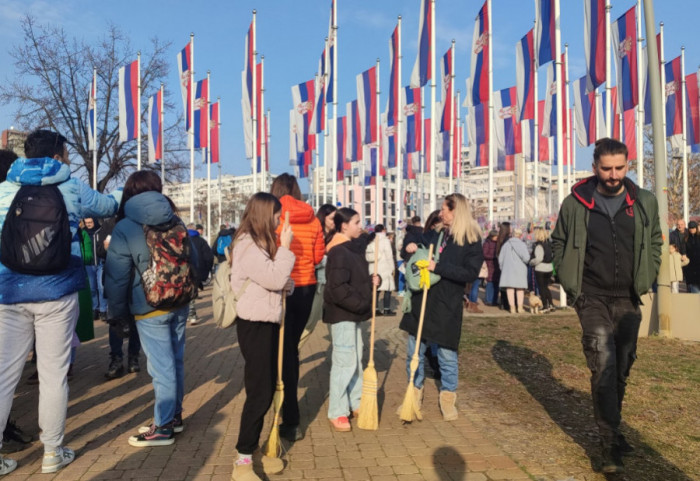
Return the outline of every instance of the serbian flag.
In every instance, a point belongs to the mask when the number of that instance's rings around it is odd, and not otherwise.
[[[346,123],[345,138],[346,142],[345,151],[346,160],[353,162],[357,161],[358,137],[358,133],[355,127],[356,123],[356,116],[357,102],[355,99],[354,101],[346,103]]]
[[[314,134],[319,133],[325,130],[325,108],[326,104],[325,99],[326,90],[327,86],[325,84],[327,71],[326,73],[326,50],[324,47],[319,63],[319,74],[315,80],[315,105],[312,117],[310,129],[309,133]]]
[[[587,91],[589,92],[594,90],[606,80],[605,50],[607,46],[605,16],[605,0],[584,0],[584,41],[585,55],[587,70]]]
[[[538,155],[539,161],[550,161],[549,138],[542,135],[541,131],[535,135],[539,135],[539,142],[538,140],[539,151]],[[544,116],[545,104],[545,100],[539,100],[538,103],[538,118],[543,120]]]
[[[88,140],[89,150],[95,150],[95,141],[97,128],[96,123],[96,75],[93,75],[89,97],[88,110]]]
[[[476,18],[472,47],[471,58],[471,84],[468,89],[468,98],[471,98],[471,104],[476,105],[483,102],[488,102],[490,98],[489,91],[488,78],[489,64],[488,66],[489,52],[490,32],[488,31],[489,19],[488,2],[485,2]]]
[[[680,56],[665,64],[665,71],[666,125],[666,136],[670,137],[678,134],[682,134],[682,92],[681,85],[682,81]]]
[[[295,120],[297,135],[299,139],[299,152],[305,152],[311,150],[308,142],[312,114],[314,107],[314,92],[315,94],[314,80],[309,80],[292,87],[292,95],[293,103],[296,114]]]
[[[472,166],[481,167],[488,166],[488,139],[489,123],[488,108],[483,104],[476,104],[478,105],[468,107],[467,125],[470,145],[469,154],[469,161]]]
[[[432,148],[430,123],[430,119],[423,119],[423,126],[425,134],[425,141],[423,150],[425,162],[425,172],[430,172],[432,167]]]
[[[412,153],[404,153],[403,158],[403,171],[402,171],[404,179],[416,179],[416,174],[420,169],[419,165],[420,161],[420,152],[414,152]]]
[[[686,131],[686,140],[688,145],[693,146],[700,144],[700,103],[698,83],[698,77],[697,72],[686,76]]]
[[[536,5],[536,21],[537,29],[535,33],[535,50],[537,53],[537,66],[545,65],[543,64],[554,60],[555,48],[555,29],[554,2],[558,0],[537,0]]]
[[[331,14],[329,22],[327,54],[326,66],[328,75],[325,83],[326,89],[326,94],[325,99],[326,103],[334,103],[333,82],[335,74],[334,55],[336,42],[334,26],[337,13],[335,0],[331,0]]]
[[[248,31],[245,38],[245,53],[244,68],[243,97],[246,99],[250,109],[250,118],[254,117],[254,113],[252,109],[253,103],[253,92],[254,88],[253,83],[253,70],[255,67],[255,54],[254,56],[255,32],[254,23],[251,21]]]
[[[452,131],[452,116],[453,100],[452,75],[453,77],[452,66],[453,51],[451,47],[444,55],[440,64],[441,68],[442,96],[442,103],[441,101],[442,110],[440,116],[440,125],[439,132],[448,132]]]
[[[194,106],[194,148],[206,148],[208,140],[207,134],[209,129],[208,118],[208,79],[203,79],[196,83]]]
[[[336,136],[337,162],[336,171],[336,179],[342,181],[344,177],[344,172],[351,169],[352,167],[346,159],[347,135],[347,117],[345,116],[336,119],[337,123]]]
[[[397,166],[397,154],[399,150],[396,144],[396,135],[398,126],[393,125],[389,126],[388,121],[387,114],[383,114],[382,117],[383,122],[382,125],[382,143],[383,155],[382,162],[385,167],[393,168]]]
[[[389,95],[387,107],[387,135],[390,135],[392,144],[390,150],[388,163],[392,167],[397,166],[401,155],[401,149],[396,147],[396,133],[399,126],[399,114],[401,110],[401,93],[398,81],[399,51],[399,44],[400,40],[398,26],[397,26],[392,34],[389,45],[390,47],[390,76]]]
[[[360,131],[363,144],[376,143],[380,141],[377,137],[377,89],[376,66],[375,66],[356,76],[358,105],[358,111],[360,123]]]
[[[211,163],[218,163],[220,160],[220,144],[219,140],[220,132],[220,116],[219,101],[218,101],[210,105],[210,124],[211,156]]]
[[[424,86],[430,78],[431,68],[430,44],[431,38],[432,19],[431,0],[421,0],[421,5],[419,26],[418,53],[410,79],[410,87],[415,88]]]
[[[637,160],[636,132],[635,109],[631,109],[624,112],[623,119],[624,137],[624,142],[628,149],[628,160]]]
[[[594,143],[596,139],[596,109],[595,92],[586,93],[586,76],[574,81],[573,86],[574,104],[576,123],[576,134],[578,146],[585,147]]]
[[[527,119],[534,119],[534,77],[535,71],[533,43],[533,32],[532,28],[521,40],[516,47],[516,71],[517,111],[519,115],[518,122]]]
[[[139,69],[138,60],[119,68],[119,142],[125,142],[131,140],[136,139],[139,126],[140,115],[138,103],[138,74]]]
[[[422,130],[422,117],[421,88],[416,88],[406,87],[402,90],[405,119],[403,136],[404,150],[408,153],[421,152]]]
[[[495,126],[498,150],[508,156],[513,156],[517,153],[522,153],[520,124],[517,121],[517,95],[515,87],[500,90],[496,93],[494,102],[495,112]]]
[[[190,128],[191,97],[190,84],[192,69],[192,44],[190,41],[177,55],[177,60],[183,106],[185,117],[186,131],[189,132]]]
[[[638,65],[636,43],[637,30],[636,27],[636,7],[632,7],[613,24],[612,29],[612,41],[617,77],[617,84],[620,90],[618,94],[619,111],[624,111],[628,110],[638,105],[638,88],[637,71]]]
[[[148,160],[150,164],[163,159],[162,152],[162,131],[161,127],[162,103],[162,97],[160,89],[158,92],[149,98],[148,115]]]
[[[640,60],[640,66],[642,70],[642,82],[640,91],[644,93],[644,109],[645,115],[644,124],[647,125],[651,124],[652,120],[651,119],[652,115],[651,108],[651,97],[649,89],[648,74],[648,64],[649,62],[647,46],[645,45],[642,49],[642,57]],[[661,37],[660,33],[656,35],[657,50],[660,69],[664,68],[661,59],[662,54],[661,47]]]
[[[542,135],[545,137],[552,137],[556,135],[556,123],[558,119],[565,119],[568,100],[566,86],[563,82],[562,97],[562,110],[561,115],[556,115],[557,93],[557,87],[560,79],[564,79],[566,66],[565,63],[565,54],[561,55],[561,69],[557,76],[554,63],[547,66],[547,90],[545,100],[544,118],[540,118],[542,125]],[[567,133],[567,126],[566,122],[562,120],[562,132]]]

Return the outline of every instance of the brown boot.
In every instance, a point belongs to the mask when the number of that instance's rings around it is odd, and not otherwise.
[[[445,421],[452,421],[458,419],[458,412],[456,406],[456,393],[448,391],[441,391],[439,398],[439,403],[442,415]]]
[[[469,302],[467,309],[467,311],[471,313],[475,313],[480,314],[478,313],[483,313],[483,310],[480,309],[477,302]]]

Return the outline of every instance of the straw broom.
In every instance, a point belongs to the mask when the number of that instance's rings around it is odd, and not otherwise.
[[[419,321],[416,337],[416,342],[414,352],[410,364],[410,377],[406,392],[399,416],[403,422],[411,422],[415,420],[422,420],[422,414],[416,403],[413,391],[415,374],[419,365],[419,354],[427,297],[429,287],[429,281],[423,283],[423,293]],[[431,243],[429,250],[428,263],[432,260],[434,247]]]
[[[286,304],[286,290],[282,291],[282,312],[279,335],[276,390],[273,400],[274,417],[270,434],[264,448],[264,455],[270,457],[279,457],[281,454],[281,445],[279,431],[279,418],[284,399],[284,385],[282,379],[282,370],[284,341]],[[289,212],[286,212],[284,223],[285,229],[289,224]]]
[[[375,322],[376,318],[377,290],[377,286],[373,284],[372,301],[372,312],[370,334],[369,359],[367,367],[363,373],[363,386],[359,409],[358,428],[368,430],[378,430],[378,424],[377,385],[377,374],[374,363]],[[376,276],[378,268],[379,238],[376,236],[374,244],[374,276]]]

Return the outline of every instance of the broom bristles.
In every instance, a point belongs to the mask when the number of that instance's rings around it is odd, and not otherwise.
[[[415,398],[414,400],[412,385],[409,383],[400,412],[399,416],[402,421],[408,423],[413,422],[416,418],[416,413]]]
[[[378,430],[378,415],[377,392],[377,374],[373,364],[371,361],[363,373],[363,385],[362,394],[360,402],[358,422],[358,428],[366,430]]]
[[[277,416],[275,416],[275,421],[273,425],[268,439],[265,445],[264,455],[270,457],[279,457],[281,453],[281,447],[279,431],[279,427],[277,424]]]

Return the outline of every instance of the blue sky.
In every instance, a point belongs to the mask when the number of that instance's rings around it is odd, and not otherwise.
[[[25,13],[31,13],[42,23],[61,25],[71,34],[95,43],[108,22],[116,23],[130,38],[135,50],[148,47],[152,36],[172,42],[172,64],[166,88],[170,90],[178,110],[182,109],[175,58],[177,53],[189,40],[190,31],[195,33],[195,67],[197,80],[211,70],[211,94],[222,98],[222,121],[221,144],[224,173],[248,174],[250,164],[244,157],[240,101],[240,78],[244,57],[244,37],[252,17],[251,11],[257,8],[257,51],[265,56],[265,106],[271,110],[271,170],[276,173],[292,170],[288,163],[288,113],[292,106],[290,86],[313,78],[328,30],[330,0],[213,0],[209,1],[159,0],[109,2],[98,0],[1,0],[0,5],[0,79],[10,78],[15,70],[7,51],[22,40],[16,23]],[[355,75],[374,65],[376,58],[380,58],[381,88],[386,92],[389,79],[389,39],[398,17],[402,15],[403,55],[402,79],[406,84],[415,60],[420,0],[337,0],[339,33],[339,116],[345,113],[345,103],[355,98]],[[532,26],[534,18],[534,0],[493,0],[494,89],[498,90],[515,85],[515,44]],[[463,94],[470,69],[469,53],[475,17],[484,0],[438,0],[436,8],[437,58],[449,48],[452,39],[456,40],[456,84]],[[656,0],[656,22],[664,21],[666,60],[679,55],[681,45],[686,45],[686,74],[700,65],[700,47],[692,46],[700,5],[697,0]],[[583,46],[583,0],[562,0],[562,43],[569,43],[571,80],[585,74]],[[0,105],[0,129],[12,126],[14,105]],[[631,0],[614,1],[612,12],[613,21],[635,3]],[[590,150],[580,148],[576,168],[589,168]],[[545,68],[540,73],[543,99]],[[197,175],[205,175],[205,168],[199,165]],[[382,95],[382,110],[387,96]]]

